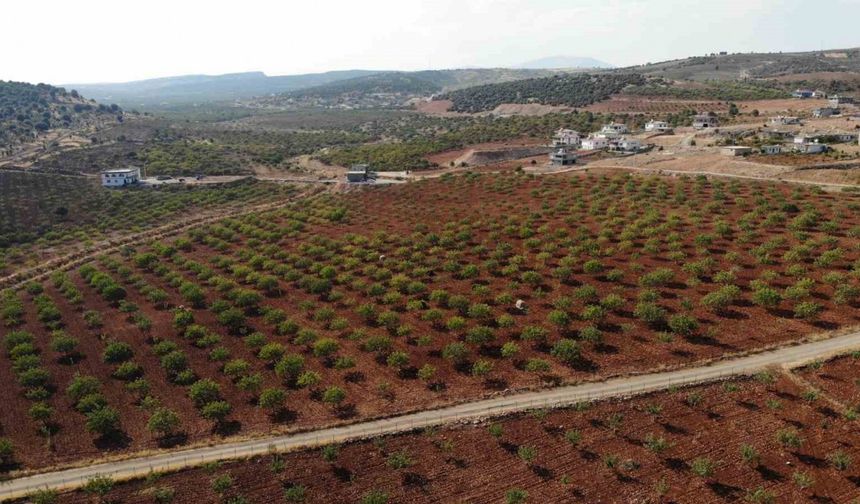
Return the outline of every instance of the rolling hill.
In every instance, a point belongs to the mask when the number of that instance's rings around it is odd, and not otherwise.
[[[70,128],[90,124],[99,119],[108,119],[122,116],[122,110],[116,105],[107,106],[82,97],[75,91],[70,91],[45,84],[34,85],[29,83],[0,81],[0,150],[31,140],[40,134],[58,128]]]
[[[600,68],[611,68],[614,66],[606,62],[589,57],[565,56],[551,56],[528,61],[517,65],[516,68],[529,69],[568,69],[581,68],[585,69]]]
[[[546,70],[508,69],[452,69],[448,70],[431,70],[411,72],[384,72],[347,79],[293,91],[270,97],[263,97],[253,101],[253,105],[271,107],[310,106],[360,108],[396,108],[405,106],[414,98],[431,96],[437,93],[492,83],[501,83],[551,75],[555,73]]]
[[[646,82],[640,74],[605,74],[595,75],[583,73],[579,74],[567,74],[495,84],[490,84],[453,91],[439,97],[453,102],[451,109],[455,111],[473,113],[491,110],[504,103],[539,103],[547,105],[562,105],[574,107],[586,106],[592,103],[606,99],[611,95],[619,92],[631,85],[641,85]]]
[[[72,84],[66,86],[99,100],[119,103],[127,108],[220,101],[228,101],[285,92],[373,74],[379,72],[367,70],[348,70],[321,73],[280,76],[268,76],[262,72],[251,72],[220,75],[192,75],[160,78],[122,83]]]
[[[773,78],[795,74],[805,74],[821,72],[860,72],[860,48],[806,52],[784,53],[751,53],[713,54],[705,56],[699,56],[622,68],[614,70],[620,72],[633,72],[648,76],[661,77],[669,79],[702,81],[707,80],[733,80],[746,77],[753,78]]]

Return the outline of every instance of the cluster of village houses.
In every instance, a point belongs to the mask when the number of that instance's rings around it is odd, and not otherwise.
[[[626,125],[613,122],[602,127],[600,131],[584,136],[575,130],[567,129],[559,129],[553,138],[553,150],[550,154],[551,163],[557,165],[566,165],[575,164],[577,158],[576,150],[607,150],[620,153],[636,153],[643,149],[643,145],[639,139],[628,136],[629,131]],[[694,116],[693,127],[700,130],[719,127],[718,117],[711,114],[703,114]],[[672,131],[671,125],[666,121],[650,120],[645,127],[645,131],[649,133],[668,133]]]
[[[578,132],[570,129],[561,129],[554,135],[550,160],[553,165],[568,165],[576,163],[578,150],[607,150],[624,154],[636,153],[643,149],[641,140],[627,136],[629,132],[626,125],[613,122],[602,127],[600,131],[584,136]],[[768,127],[758,133],[758,139],[762,145],[757,151],[763,154],[778,154],[788,152],[811,154],[825,152],[828,148],[828,143],[847,143],[858,142],[858,135],[851,133],[800,134],[795,131],[780,130],[781,126],[801,125],[800,117],[778,115],[770,118]],[[816,108],[813,112],[813,117],[820,118],[830,117],[841,112],[840,105],[855,103],[851,97],[831,96],[829,100],[829,107]],[[693,117],[692,127],[697,130],[715,129],[719,127],[719,118],[714,114],[700,114]],[[672,131],[671,125],[665,121],[651,120],[645,125],[645,133],[668,133]],[[753,153],[754,147],[730,145],[722,148],[721,153],[731,156],[739,156]],[[794,96],[805,97],[806,90],[798,90]],[[813,97],[816,92],[809,91],[809,97]]]

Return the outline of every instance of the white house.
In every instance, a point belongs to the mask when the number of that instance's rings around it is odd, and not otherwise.
[[[773,155],[782,153],[782,146],[778,144],[768,144],[766,145],[762,145],[761,150],[762,154]]]
[[[813,110],[813,116],[817,118],[821,118],[830,117],[839,113],[840,110],[838,108],[830,107],[820,107],[822,108],[817,108]]]
[[[742,156],[747,155],[752,153],[752,148],[747,146],[725,146],[720,149],[720,154],[728,156]]]
[[[625,124],[617,123],[613,122],[603,126],[600,133],[607,135],[618,135],[623,134],[628,132],[628,128]]]
[[[635,152],[641,149],[641,144],[640,140],[634,138],[624,137],[616,144],[617,150],[628,152]]]
[[[793,143],[795,144],[799,144],[812,143],[815,141],[816,137],[811,136],[807,135],[798,135],[794,137]]]
[[[664,121],[660,121],[650,120],[645,126],[645,131],[650,132],[666,132],[672,129],[668,123]]]
[[[102,185],[105,187],[122,187],[138,183],[141,178],[139,168],[127,168],[123,169],[118,169],[108,170],[101,172]]]
[[[783,116],[778,116],[770,118],[770,124],[775,125],[784,125],[799,124],[800,122],[799,117],[789,116]]]
[[[827,145],[820,143],[796,143],[793,145],[794,151],[807,154],[812,154],[824,152],[827,150]]]
[[[572,151],[565,147],[562,146],[557,149],[554,149],[550,154],[550,161],[552,165],[562,166],[571,165],[576,163],[577,155]]]
[[[719,121],[717,117],[705,114],[695,115],[693,122],[693,127],[696,129],[704,129],[718,127],[719,125]]]
[[[580,133],[574,130],[566,129],[562,128],[557,131],[553,138],[553,145],[557,147],[562,146],[571,146],[578,147],[580,144],[582,139]]]
[[[855,98],[847,96],[834,95],[829,98],[828,102],[830,107],[835,108],[839,108],[840,105],[851,104],[855,104]]]
[[[608,147],[608,141],[606,137],[600,136],[590,136],[582,141],[582,150],[594,150],[603,149]]]

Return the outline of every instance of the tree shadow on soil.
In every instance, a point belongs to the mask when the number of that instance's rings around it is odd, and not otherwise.
[[[599,353],[604,354],[611,355],[619,353],[619,348],[613,345],[605,343],[601,343],[595,346],[595,351]]]
[[[334,475],[340,482],[345,483],[350,482],[354,474],[350,470],[344,467],[340,466],[334,466],[334,464],[331,468]]]
[[[105,451],[113,451],[125,449],[130,445],[131,439],[125,432],[119,431],[101,436],[94,441],[94,445],[100,450]]]
[[[794,401],[798,399],[798,396],[792,393],[780,390],[776,390],[772,392],[781,399],[788,401]]]
[[[771,308],[767,310],[771,315],[781,318],[791,319],[794,318],[794,313],[790,310],[782,308]]]
[[[467,461],[463,459],[454,457],[449,457],[451,458],[446,459],[446,462],[453,465],[458,469],[465,469],[469,467],[469,465]]]
[[[784,477],[777,472],[764,465],[759,464],[755,469],[766,481],[783,481]]]
[[[484,381],[484,387],[490,390],[494,390],[498,391],[507,389],[509,385],[507,381],[501,378],[491,378]]]
[[[598,460],[599,456],[595,453],[589,450],[585,449],[580,449],[579,452],[581,457],[585,460],[589,462],[594,462]]]
[[[160,438],[157,442],[157,446],[160,448],[174,448],[174,447],[186,444],[188,441],[188,433],[182,432]]]
[[[733,320],[739,320],[750,319],[749,315],[739,311],[731,309],[725,309],[719,313],[720,317]]]
[[[835,419],[839,417],[839,414],[835,410],[828,406],[822,406],[816,409],[820,414],[831,419]]]
[[[684,337],[685,341],[695,345],[710,346],[719,348],[727,351],[732,350],[736,350],[734,346],[721,342],[712,337],[704,335],[698,334]]]
[[[661,422],[660,425],[669,433],[680,435],[689,435],[689,431],[683,427],[679,426],[666,422]]]
[[[736,486],[726,484],[714,481],[710,481],[707,485],[714,493],[723,498],[734,500],[739,499],[742,492],[742,489]]]
[[[839,328],[839,324],[833,322],[820,320],[813,323],[812,325],[818,329],[831,331]]]
[[[352,371],[354,372],[347,373],[344,378],[347,382],[352,383],[358,383],[363,382],[367,379],[364,373],[357,371]]]
[[[505,441],[501,441],[499,444],[501,448],[510,454],[516,454],[518,449],[518,445]]]
[[[402,478],[402,482],[403,486],[410,487],[416,487],[420,488],[423,492],[427,492],[426,487],[429,483],[428,478],[418,473],[412,471],[403,473]]]
[[[342,420],[347,419],[353,418],[357,416],[357,410],[355,404],[349,404],[338,407],[335,413],[337,418]]]
[[[222,437],[228,437],[237,434],[241,429],[242,425],[240,421],[236,420],[229,420],[216,424],[212,432]]]
[[[601,368],[593,361],[586,358],[582,357],[569,367],[575,370],[584,372],[588,372],[592,373],[597,371]]]
[[[742,401],[737,401],[737,404],[745,409],[752,411],[757,411],[761,408],[760,407],[754,403],[744,400],[740,400]]]
[[[554,479],[554,472],[550,469],[540,465],[532,465],[531,468],[532,472],[544,481],[548,481]]]
[[[783,420],[797,429],[802,429],[805,427],[804,423],[797,420],[787,418]]]
[[[678,458],[672,457],[668,457],[663,462],[668,469],[678,472],[682,472],[687,470],[687,464],[682,460]]]
[[[18,470],[22,467],[20,463],[15,461],[10,461],[5,463],[0,464],[0,475],[2,475],[2,478],[5,479],[7,473]]]
[[[817,457],[807,454],[797,453],[793,454],[802,462],[807,465],[815,467],[820,469],[828,466],[827,461],[821,458]]]
[[[294,422],[298,418],[298,414],[296,411],[286,408],[282,408],[273,415],[272,420],[276,423],[284,424]]]

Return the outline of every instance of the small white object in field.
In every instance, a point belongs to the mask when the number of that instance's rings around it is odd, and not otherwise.
[[[515,304],[516,309],[520,310],[524,310],[525,306],[525,302],[521,299],[518,299]]]
[[[386,256],[384,254],[380,254],[379,259],[380,262],[384,261],[384,260]]]

